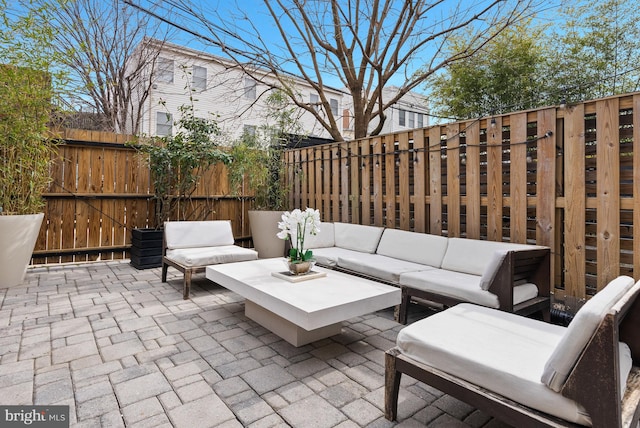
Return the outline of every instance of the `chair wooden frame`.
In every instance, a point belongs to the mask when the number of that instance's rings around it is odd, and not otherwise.
[[[603,319],[583,351],[560,393],[582,405],[590,415],[594,428],[636,427],[639,419],[640,387],[640,301],[640,287],[634,287],[621,299]],[[398,397],[401,377],[403,373],[434,387],[469,404],[506,423],[519,427],[572,427],[579,426],[550,415],[540,412],[433,367],[418,362],[402,354],[398,348],[393,348],[385,353],[385,417],[389,420],[395,420],[397,416]],[[633,366],[627,382],[625,397],[620,397],[619,362],[618,341],[624,342],[630,347],[633,359]]]
[[[186,266],[179,263],[166,257],[166,242],[163,238],[162,275],[162,282],[167,282],[167,277],[168,267],[171,266],[183,273],[183,299],[185,300],[189,299],[192,275],[199,273],[204,272],[207,266]]]
[[[169,265],[175,268],[183,274],[183,299],[185,300],[189,299],[192,279],[193,274],[205,272],[206,268],[206,265],[202,265],[188,266],[181,263],[168,257],[167,254],[168,247],[166,235],[169,222],[166,222],[164,228],[162,250],[162,269],[161,278],[162,282],[167,282],[167,276]],[[214,220],[211,222],[220,222],[220,220]],[[197,223],[205,223],[203,222],[194,222]],[[216,248],[214,246],[210,248]],[[257,259],[257,252],[256,257]]]
[[[499,309],[505,311],[527,316],[540,312],[545,321],[550,321],[550,282],[551,274],[549,249],[533,249],[521,251],[508,251],[503,261],[499,267],[489,287],[488,291],[498,296]],[[402,285],[402,299],[398,314],[398,322],[406,325],[409,307],[412,300],[423,301],[441,304],[445,307],[450,307],[466,301],[415,288],[410,286]],[[538,297],[528,300],[517,305],[513,305],[513,287],[520,281],[525,281],[533,283],[538,287]]]

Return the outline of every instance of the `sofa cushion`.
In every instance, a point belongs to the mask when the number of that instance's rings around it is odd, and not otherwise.
[[[553,390],[560,391],[572,369],[575,365],[581,353],[605,316],[615,304],[634,284],[634,279],[627,276],[620,276],[612,281],[592,297],[580,308],[571,322],[560,342],[546,362],[541,380]]]
[[[426,265],[398,259],[378,254],[359,253],[352,256],[342,256],[338,257],[338,266],[343,268],[382,280],[397,284],[399,283],[399,278],[402,273],[420,271],[434,268]]]
[[[434,269],[425,271],[404,273],[400,275],[399,283],[402,285],[465,301],[492,308],[499,308],[499,302],[496,295],[480,288],[481,275],[471,275],[463,273],[441,269]],[[536,285],[530,283],[526,283],[514,287],[514,291],[513,304],[516,305],[537,296],[538,292]]]
[[[480,287],[484,290],[488,290],[491,284],[494,279],[498,269],[501,265],[509,252],[503,249],[494,251],[490,262],[485,268],[480,281]]]
[[[166,257],[178,263],[188,267],[194,267],[243,261],[255,260],[259,257],[256,251],[234,245],[219,245],[221,246],[209,247],[183,248],[177,249],[168,249],[166,253]]]
[[[335,246],[347,249],[369,253],[375,253],[377,247],[384,228],[380,227],[345,223],[334,223],[334,232]]]
[[[338,261],[339,257],[356,257],[364,253],[358,251],[337,247],[328,247],[324,248],[317,248],[313,249],[313,257],[316,261],[317,264],[322,265],[328,267],[335,267],[338,265]]]
[[[475,275],[483,275],[486,268],[491,262],[495,251],[500,250],[504,251],[540,248],[547,248],[538,246],[469,239],[459,238],[449,238],[446,252],[441,267],[445,269]]]
[[[309,233],[306,234],[304,245],[305,245],[305,249],[326,248],[335,246],[334,233],[334,224],[329,222],[325,223],[323,221],[320,225],[320,231],[316,235],[312,235]]]
[[[376,253],[381,255],[439,268],[441,264],[446,251],[448,239],[442,236],[387,228],[382,234]]]
[[[167,248],[171,249],[184,248],[211,247],[225,245],[234,245],[234,240],[230,220],[216,220],[214,221],[175,221],[165,222],[164,227],[164,231]]]
[[[546,387],[539,379],[545,362],[565,333],[565,328],[505,312],[467,304],[459,304],[447,310],[437,313],[404,328],[398,333],[397,344],[402,353],[419,362],[441,370],[507,397],[515,401],[574,423],[590,425],[590,420],[581,406]]]

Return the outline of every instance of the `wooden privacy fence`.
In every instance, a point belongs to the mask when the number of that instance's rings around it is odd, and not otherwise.
[[[324,220],[376,225],[448,236],[545,245],[551,247],[556,300],[572,306],[594,293],[616,276],[624,274],[640,279],[640,113],[640,93],[595,100],[563,108],[555,107],[460,122],[348,142],[291,150],[285,154],[291,207],[318,207]]]
[[[153,190],[148,166],[132,147],[126,145],[127,136],[103,132],[65,129],[58,132],[61,142],[53,163],[49,190],[44,195],[46,203],[44,220],[32,259],[33,264],[104,260],[128,258],[131,241],[131,228],[155,227]],[[192,198],[192,210],[197,213],[197,219],[231,219],[235,239],[241,242],[250,240],[247,212],[251,198],[240,196],[229,196],[226,166],[217,164],[203,175]]]

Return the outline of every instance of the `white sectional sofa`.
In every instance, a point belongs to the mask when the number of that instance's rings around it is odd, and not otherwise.
[[[412,299],[425,300],[451,306],[464,301],[526,315],[541,311],[548,321],[550,305],[550,251],[548,247],[448,237],[372,226],[343,223],[321,223],[320,234],[305,237],[305,248],[312,249],[318,265],[331,267],[396,285],[402,288],[402,302],[398,316],[400,323],[406,323],[407,312]]]

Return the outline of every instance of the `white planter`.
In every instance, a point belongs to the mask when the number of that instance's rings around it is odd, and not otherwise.
[[[44,214],[42,213],[27,215],[4,215],[0,216],[0,288],[5,288],[17,285],[22,283],[37,240]]]
[[[276,236],[279,231],[277,224],[281,221],[283,211],[249,211],[249,220],[252,237],[255,249],[258,253],[259,258],[266,258],[283,257],[284,255],[286,241]]]

